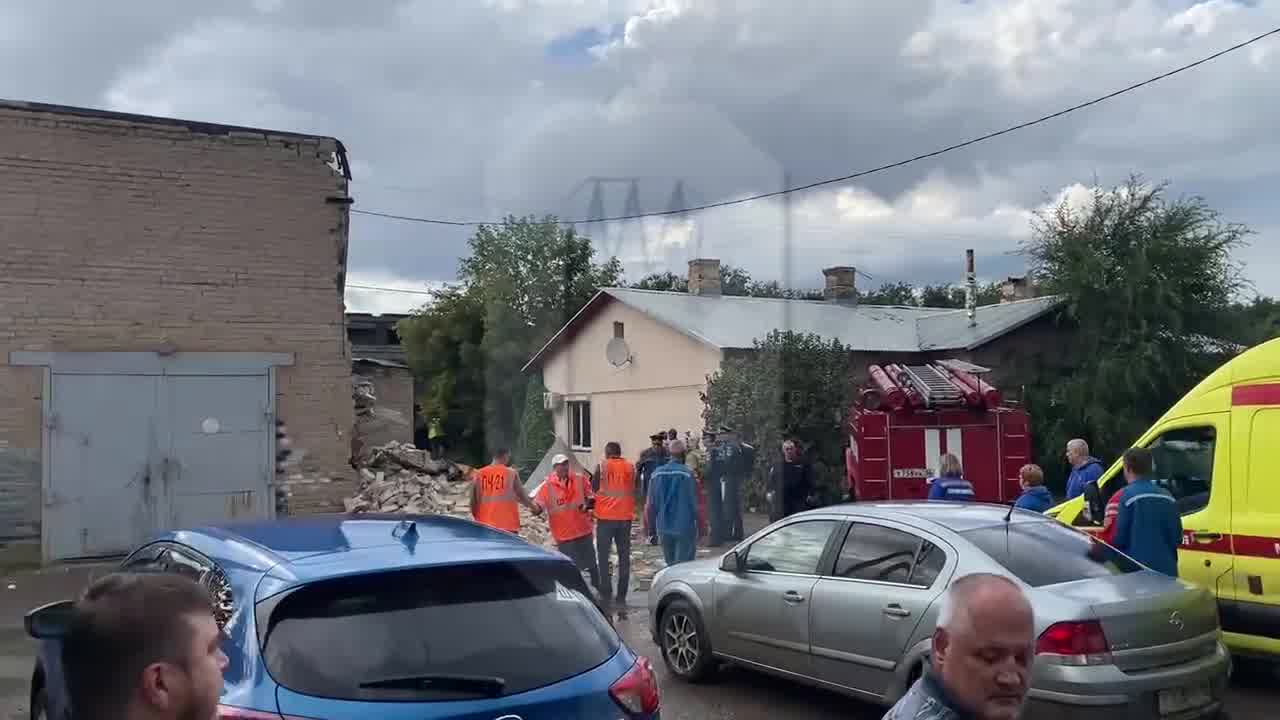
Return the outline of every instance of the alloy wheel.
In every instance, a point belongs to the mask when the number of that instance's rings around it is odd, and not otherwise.
[[[692,673],[700,658],[700,646],[697,628],[693,618],[682,612],[668,614],[664,629],[664,651],[673,669],[680,675],[688,675]]]

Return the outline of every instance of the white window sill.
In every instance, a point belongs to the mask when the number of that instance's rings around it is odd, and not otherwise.
[[[571,445],[570,450],[574,452],[591,452],[591,447],[585,447],[581,446]]]

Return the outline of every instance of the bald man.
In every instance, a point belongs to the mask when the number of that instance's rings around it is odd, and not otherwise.
[[[971,574],[955,580],[944,597],[933,639],[930,668],[886,714],[883,720],[1014,720],[1019,716],[1028,688],[1035,632],[1033,610],[1019,586],[1007,578],[992,574]]]

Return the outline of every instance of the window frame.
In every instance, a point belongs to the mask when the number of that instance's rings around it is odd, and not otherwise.
[[[937,586],[940,581],[947,583],[957,561],[957,552],[952,545],[937,536],[912,526],[883,521],[878,518],[855,516],[847,519],[844,528],[838,532],[839,541],[833,544],[830,562],[823,575],[823,579],[918,590],[929,590]],[[899,532],[916,538],[917,544],[908,573],[908,582],[913,577],[926,543],[936,548],[943,554],[943,564],[930,584],[926,585],[840,576],[835,574],[835,568],[844,546],[853,530],[854,525],[868,525]]]
[[[591,400],[587,398],[577,398],[566,401],[566,411],[570,449],[577,451],[591,451],[593,439],[592,435]],[[586,432],[586,438],[582,436],[583,425],[582,421],[584,408],[586,420],[585,426]],[[585,443],[580,441],[586,439]]]
[[[1220,446],[1218,442],[1223,434],[1215,422],[1191,418],[1189,422],[1168,425],[1157,432],[1141,446],[1152,453],[1153,466],[1152,481],[1158,487],[1173,495],[1169,487],[1155,481],[1168,478],[1161,478],[1155,448],[1157,444],[1171,434],[1182,432],[1212,432],[1211,455],[1209,459],[1209,481],[1207,485],[1207,495],[1203,504],[1192,509],[1184,510],[1181,505],[1184,498],[1193,497],[1193,495],[1187,495],[1181,498],[1174,494],[1174,499],[1178,509],[1179,516],[1184,518],[1206,510],[1212,505],[1215,494],[1213,490],[1213,481],[1218,469],[1219,451]],[[1118,475],[1123,478],[1123,466]]]
[[[807,517],[782,524],[742,545],[736,551],[742,559],[743,574],[774,575],[797,577],[821,577],[827,574],[833,562],[833,549],[836,537],[843,537],[843,518],[825,516]],[[809,573],[802,573],[787,571],[753,569],[749,567],[751,550],[760,542],[782,530],[801,524],[816,522],[830,523],[833,525],[813,572]]]
[[[178,573],[166,555],[171,554],[181,556],[200,570],[198,577],[191,578],[214,596],[216,592],[212,584],[217,581],[223,584],[232,607],[227,617],[219,620],[220,627],[228,623],[235,612],[239,600],[227,574],[217,563],[203,553],[189,546],[171,540],[162,540],[147,544],[135,550],[123,559],[118,569],[128,572],[153,572]],[[216,602],[219,598],[213,597]]]

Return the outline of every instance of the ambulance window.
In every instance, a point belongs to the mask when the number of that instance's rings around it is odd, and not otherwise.
[[[1161,435],[1149,445],[1154,461],[1153,481],[1174,496],[1181,514],[1185,515],[1204,509],[1210,503],[1216,434],[1213,427],[1197,427],[1171,430]]]
[[[1249,472],[1247,490],[1247,505],[1250,510],[1259,513],[1280,514],[1280,487],[1274,484],[1274,446],[1276,438],[1280,438],[1280,409],[1261,409],[1254,415],[1251,427],[1249,458]]]

